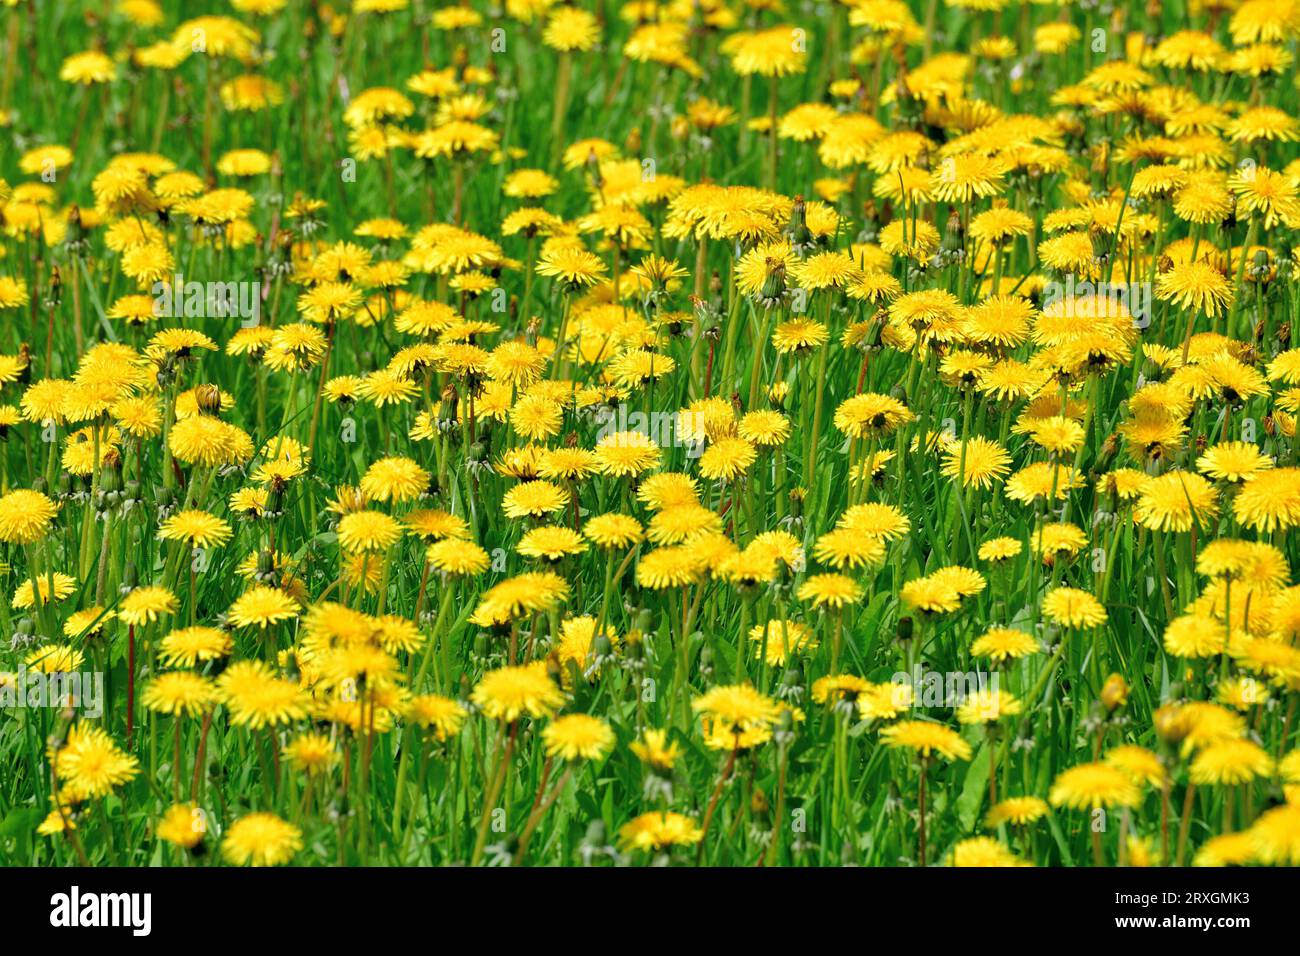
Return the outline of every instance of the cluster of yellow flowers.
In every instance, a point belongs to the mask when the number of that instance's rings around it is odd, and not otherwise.
[[[538,0],[441,6],[385,0],[330,5],[231,0],[229,10],[178,22],[155,0],[121,0],[48,46],[10,43],[0,89],[0,135],[16,147],[0,182],[0,545],[13,595],[1,603],[0,695],[19,702],[34,676],[107,674],[103,714],[66,708],[22,795],[52,860],[143,862],[158,839],[175,862],[217,838],[228,863],[578,862],[546,834],[592,824],[582,857],[803,865],[836,861],[844,843],[868,861],[959,865],[1300,863],[1300,586],[1290,582],[1300,516],[1299,121],[1291,111],[1300,5],[1292,0],[1189,0],[1175,11],[1118,6],[1089,38],[1076,11],[998,0],[847,0],[810,22],[761,0],[635,0],[617,7]],[[145,833],[124,817],[113,845],[78,823],[124,787],[155,803]],[[796,808],[816,811],[812,833],[786,824]],[[856,836],[883,817],[889,832],[863,848]],[[914,781],[908,817],[888,788]],[[1054,848],[1033,834],[1054,813]],[[38,760],[19,734],[10,760]]]

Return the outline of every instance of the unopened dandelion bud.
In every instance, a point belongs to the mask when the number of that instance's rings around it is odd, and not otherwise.
[[[1166,704],[1156,710],[1152,717],[1155,730],[1160,737],[1171,744],[1179,744],[1186,735],[1189,728],[1182,712],[1181,704]]]
[[[1103,262],[1109,259],[1113,250],[1113,236],[1109,231],[1097,229],[1090,232],[1094,258]]]
[[[221,391],[217,386],[210,384],[201,384],[195,388],[194,393],[196,405],[201,414],[214,415],[220,411],[222,400]]]
[[[1101,692],[1101,702],[1108,711],[1113,711],[1124,706],[1127,701],[1129,690],[1128,685],[1122,675],[1112,674],[1106,679]]]
[[[118,449],[109,447],[103,454],[101,460],[100,486],[101,490],[113,492],[120,491],[122,484],[122,458]]]
[[[1254,252],[1251,267],[1251,275],[1257,280],[1265,282],[1271,270],[1268,251],[1263,249],[1259,249]]]
[[[458,395],[454,387],[449,385],[443,390],[437,414],[437,421],[440,428],[445,429],[454,426],[457,420]]]
[[[58,266],[52,266],[51,273],[44,303],[46,307],[51,308],[57,307],[62,302],[62,280],[60,271]]]
[[[914,635],[914,621],[912,617],[903,617],[898,620],[896,632],[897,639],[902,642],[910,641]]]
[[[82,219],[80,208],[75,204],[70,207],[67,217],[68,232],[65,242],[69,248],[75,251],[79,251],[83,249],[86,243],[87,232]]]
[[[1103,442],[1092,470],[1098,474],[1107,470],[1117,454],[1119,449],[1116,437],[1112,433]]]
[[[789,500],[792,518],[799,519],[803,518],[803,507],[807,492],[801,487],[796,487],[789,492]]]
[[[864,351],[879,352],[883,346],[883,334],[887,323],[888,315],[886,310],[882,309],[877,311],[871,320],[869,332],[863,339],[860,346]]]
[[[940,248],[945,252],[951,253],[964,249],[964,228],[959,214],[955,210],[947,218]]]
[[[813,243],[813,236],[807,225],[806,216],[806,205],[802,195],[797,195],[792,205],[790,219],[786,229],[786,234],[790,242],[791,248],[797,252],[811,247]]]

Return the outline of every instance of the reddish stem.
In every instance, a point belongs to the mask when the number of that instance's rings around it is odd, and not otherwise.
[[[856,388],[855,394],[861,394],[863,390],[867,373],[869,368],[870,360],[870,353],[864,353]]]
[[[191,800],[197,804],[199,797],[199,790],[202,778],[202,772],[204,765],[207,739],[211,725],[213,712],[210,708],[204,714],[197,751],[192,783]]]

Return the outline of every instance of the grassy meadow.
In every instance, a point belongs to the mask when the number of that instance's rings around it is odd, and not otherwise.
[[[0,860],[11,866],[421,865],[530,866],[1208,866],[1300,863],[1300,539],[1299,169],[1295,0],[1021,3],[1004,0],[582,0],[335,0],[0,0],[0,813]]]

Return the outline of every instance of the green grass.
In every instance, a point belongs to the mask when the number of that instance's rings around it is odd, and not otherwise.
[[[115,219],[156,226],[185,281],[263,283],[262,325],[296,323],[310,253],[345,240],[400,261],[421,227],[451,220],[501,245],[481,296],[456,293],[448,275],[413,269],[401,289],[497,326],[475,344],[573,342],[595,295],[531,273],[543,241],[502,233],[501,220],[521,206],[541,206],[571,224],[600,206],[594,166],[558,163],[562,146],[590,137],[612,143],[620,158],[689,183],[768,187],[771,138],[746,122],[816,101],[927,135],[935,152],[910,158],[940,172],[943,146],[967,130],[876,96],[901,81],[894,55],[856,47],[868,34],[840,4],[777,16],[736,6],[740,26],[805,28],[807,60],[777,83],[739,78],[719,44],[734,30],[697,29],[687,41],[695,71],[623,59],[627,11],[601,0],[601,44],[563,57],[542,43],[543,21],[522,23],[474,2],[482,24],[449,32],[428,25],[434,3],[325,23],[320,4],[293,3],[270,18],[242,17],[261,33],[261,63],[196,53],[171,71],[133,67],[130,52],[174,35],[185,18],[230,12],[225,4],[171,3],[161,28],[134,26],[110,3],[29,3],[0,7],[0,175],[28,204],[6,199],[0,275],[22,281],[28,296],[0,306],[0,353],[31,358],[0,390],[0,406],[19,408],[31,383],[76,376],[89,347],[111,341],[144,352],[159,329],[180,325],[212,337],[219,349],[155,362],[122,391],[153,396],[170,433],[177,394],[210,383],[229,396],[219,416],[245,430],[255,450],[286,436],[311,449],[307,472],[286,482],[280,517],[248,520],[228,508],[265,456],[216,470],[171,460],[163,435],[115,440],[118,459],[77,478],[61,464],[74,431],[110,444],[110,414],[47,426],[34,413],[2,429],[3,492],[36,487],[62,505],[47,535],[31,546],[6,542],[0,670],[16,672],[37,646],[70,644],[105,681],[102,726],[139,771],[95,798],[57,802],[49,750],[65,742],[73,718],[53,708],[13,707],[0,724],[0,859],[12,865],[216,865],[233,824],[253,812],[272,812],[298,830],[294,865],[588,864],[901,865],[948,863],[961,842],[986,833],[1005,855],[1042,865],[1188,862],[1213,836],[1250,831],[1250,861],[1297,862],[1300,846],[1256,825],[1297,772],[1272,763],[1295,748],[1296,634],[1280,613],[1254,629],[1281,647],[1279,671],[1260,674],[1250,654],[1178,658],[1165,645],[1165,628],[1210,586],[1195,561],[1213,538],[1270,543],[1290,566],[1299,555],[1291,529],[1259,530],[1233,508],[1240,489],[1215,480],[1187,531],[1152,530],[1098,483],[1115,469],[1194,472],[1205,445],[1243,439],[1285,468],[1297,460],[1284,380],[1237,398],[1224,375],[1187,400],[1186,426],[1157,456],[1125,430],[1139,385],[1174,376],[1143,356],[1143,344],[1181,351],[1188,334],[1229,336],[1240,366],[1261,372],[1295,340],[1294,224],[1249,216],[1193,228],[1166,201],[1130,197],[1134,173],[1154,162],[1096,150],[1166,133],[1155,115],[1058,106],[1052,96],[1123,50],[1125,33],[1206,29],[1231,49],[1228,23],[1167,3],[1154,21],[1135,8],[1119,26],[1070,7],[1082,38],[1057,55],[1032,54],[1034,29],[1057,20],[1057,9],[1029,5],[986,14],[910,3],[915,21],[937,25],[899,48],[909,70],[1001,34],[1018,46],[1011,60],[976,59],[961,85],[981,125],[999,112],[1063,119],[1045,144],[1065,169],[1007,172],[996,197],[1033,221],[996,268],[960,229],[993,201],[900,203],[872,196],[877,174],[862,160],[831,169],[813,141],[778,140],[773,238],[787,226],[791,196],[816,201],[819,179],[844,179],[837,220],[805,255],[877,243],[889,221],[930,222],[941,237],[935,261],[888,260],[903,295],[945,289],[964,307],[981,301],[995,279],[1042,304],[1043,284],[1067,278],[1038,261],[1046,215],[1094,200],[1133,201],[1119,222],[1095,219],[1091,236],[1118,281],[1154,284],[1167,269],[1157,254],[1216,256],[1233,302],[1215,318],[1154,298],[1152,319],[1104,361],[1062,363],[1036,392],[1082,425],[1083,439],[1060,454],[1084,479],[1052,508],[1007,497],[1007,476],[1049,457],[1023,430],[1027,400],[998,401],[939,367],[956,353],[1051,362],[1038,338],[998,350],[954,341],[923,350],[871,330],[862,346],[840,338],[878,308],[835,289],[798,290],[771,309],[736,286],[744,240],[671,236],[669,202],[642,204],[651,234],[616,248],[589,231],[581,239],[630,290],[629,268],[655,252],[688,272],[653,296],[625,294],[626,318],[673,370],[601,399],[650,416],[671,415],[710,394],[747,411],[780,407],[791,434],[731,482],[704,477],[696,448],[666,443],[657,470],[691,473],[723,532],[742,549],[764,532],[787,531],[802,546],[760,583],[739,585],[698,566],[689,585],[654,589],[636,571],[655,544],[583,553],[550,565],[515,550],[535,521],[506,518],[500,502],[517,481],[499,463],[528,440],[468,409],[481,379],[422,365],[411,375],[416,394],[392,406],[319,400],[323,381],[374,372],[420,339],[395,328],[396,294],[347,277],[371,305],[328,326],[328,353],[292,373],[223,351],[238,323],[213,316],[129,324],[108,314],[124,294],[147,292],[105,241]],[[310,714],[261,730],[237,724],[225,699],[202,717],[164,717],[142,706],[164,634],[190,624],[222,626],[234,637],[231,660],[198,666],[214,680],[230,662],[302,648],[302,615],[259,629],[234,625],[225,613],[252,583],[236,571],[247,557],[278,550],[299,598],[415,620],[424,646],[394,654],[399,681],[302,690]],[[492,562],[484,573],[459,578],[430,570],[416,534],[369,558],[376,586],[363,590],[343,574],[333,499],[387,455],[413,458],[434,480],[419,501],[370,506],[393,516],[432,507],[460,516]],[[887,720],[813,700],[813,683],[835,673],[883,684],[915,667],[945,675],[991,674],[1024,708],[989,725],[960,725],[952,700],[922,701],[907,715],[960,733],[960,759],[926,758],[886,745]],[[496,149],[423,161],[404,143],[383,159],[354,156],[344,110],[363,90],[392,86],[415,106],[397,125],[415,134],[437,123],[437,103],[404,85],[421,70],[471,66]],[[206,238],[182,210],[161,218],[148,202],[107,207],[91,183],[122,152],[157,153],[215,186],[245,189],[255,201],[236,242]],[[565,690],[560,714],[593,714],[615,737],[600,760],[548,759],[542,736],[550,717],[494,721],[469,700],[487,672],[542,659]],[[984,826],[994,797],[1050,797],[1061,774],[1125,743],[1151,749],[1168,778],[1100,811],[1056,806],[1028,826]],[[816,608],[802,586],[831,570],[812,550],[852,504],[889,503],[911,526],[867,567],[845,570],[861,595],[841,611]],[[757,746],[712,749],[691,703],[711,688],[746,682],[797,711],[767,724]],[[1147,86],[1187,91],[1235,116],[1246,104],[1292,110],[1294,69],[1272,79],[1150,65]],[[564,577],[567,599],[492,630],[469,620],[487,588],[539,568]],[[1158,717],[1190,701],[1213,701],[1229,678],[1256,679],[1268,702],[1242,705],[1221,736],[1191,740]],[[70,614],[96,605],[115,612],[131,587],[156,583],[176,593],[176,611],[132,630],[111,616],[95,635],[63,635]],[[630,479],[597,474],[569,485],[581,510],[552,516],[564,526],[615,510],[653,520]],[[948,612],[926,613],[901,598],[904,584],[954,564],[978,570],[985,585]],[[162,519],[181,504],[227,519],[234,536],[197,559],[157,536]],[[834,419],[840,404],[860,391],[896,397],[911,413],[900,425],[852,442]],[[1251,741],[1265,760],[1245,783],[1189,785],[1192,764],[1226,738]],[[565,620],[600,617],[617,635],[598,667],[567,669],[554,654]],[[960,488],[940,467],[976,436],[998,441],[1010,458],[990,488]],[[392,702],[398,687],[461,701],[465,725],[445,741],[426,734]],[[685,815],[700,840],[650,853],[618,839],[628,821],[658,809]],[[1227,142],[1214,162],[1206,145],[1184,160],[1226,174],[1245,159],[1279,172],[1300,155],[1293,142]],[[809,627],[817,646],[780,666],[760,662],[749,628],[786,617]],[[991,670],[970,645],[995,625],[1033,634],[1040,651]],[[1062,628],[1042,600],[1063,585],[1094,594],[1107,611],[1104,624]],[[222,85],[251,72],[280,85],[284,103],[250,113],[225,109]],[[192,802],[202,809],[204,853],[190,853],[156,836],[167,808]],[[283,748],[307,729],[330,736],[337,763],[317,777],[291,767]],[[618,354],[548,358],[541,377],[594,388]],[[118,61],[112,83],[81,87],[58,79],[65,58],[93,48]],[[778,356],[770,333],[794,317],[824,323],[828,344]],[[604,433],[594,400],[541,444],[593,448]],[[9,606],[15,588],[56,571],[72,576],[71,594],[26,610]],[[558,177],[555,195],[525,201],[502,192],[510,172],[536,166]],[[647,768],[629,746],[657,728],[681,751],[670,772]],[[736,119],[704,137],[684,117],[698,95],[732,107]],[[235,148],[263,150],[271,171],[242,179],[217,172],[219,158]],[[45,180],[19,166],[31,149],[69,145],[74,159]],[[1046,564],[1034,551],[1039,528],[1070,523],[1081,540]],[[384,216],[405,222],[408,237],[389,243],[355,235],[360,223]],[[1258,284],[1234,246],[1267,245],[1277,278]],[[1253,591],[1253,609],[1294,606],[1288,574]],[[979,558],[979,545],[997,535],[1020,541],[1022,552],[1000,563]],[[894,455],[865,488],[849,472],[878,451]],[[321,200],[309,235],[289,207],[299,197]],[[409,437],[422,412],[448,424],[433,441]],[[325,709],[339,696],[361,708],[351,729]],[[866,96],[831,97],[828,85],[856,76]],[[67,810],[76,829],[39,834]],[[300,677],[287,653],[275,663],[284,680]],[[71,207],[87,210],[89,228],[68,224]],[[940,433],[947,457],[917,439]],[[35,208],[45,233],[21,226]],[[1200,611],[1224,629],[1222,608]],[[1087,40],[1104,26],[1105,51]]]

